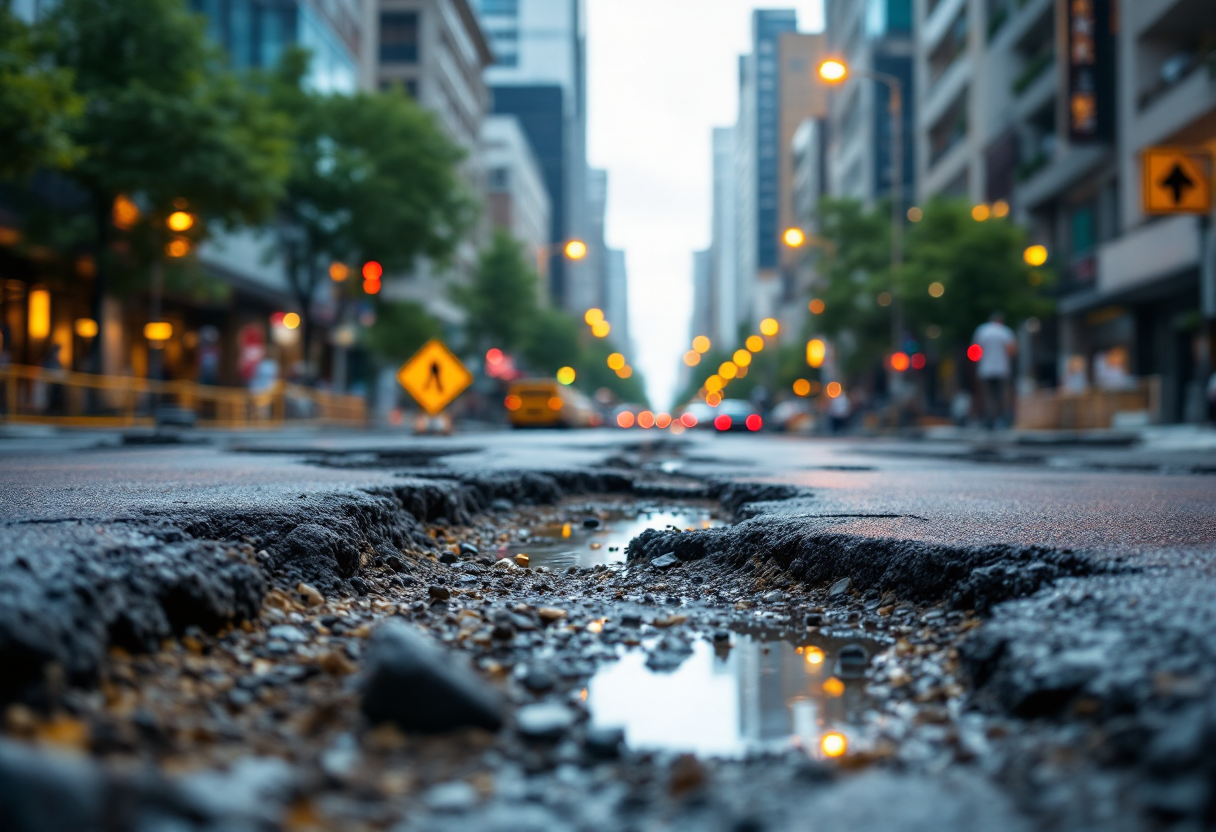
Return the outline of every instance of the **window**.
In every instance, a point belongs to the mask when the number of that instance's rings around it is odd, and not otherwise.
[[[1074,256],[1084,255],[1092,250],[1096,244],[1095,227],[1095,213],[1093,204],[1086,204],[1074,209],[1071,219],[1072,251]]]
[[[418,59],[418,14],[414,12],[382,12],[380,16],[380,61],[388,63],[416,63]]]
[[[480,0],[480,10],[482,14],[486,16],[497,15],[503,15],[518,16],[518,0]]]

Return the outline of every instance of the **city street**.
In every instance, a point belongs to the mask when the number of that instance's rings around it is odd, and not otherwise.
[[[7,734],[37,747],[0,740],[1,825],[6,829],[743,829],[958,830],[1206,828],[1213,820],[1216,659],[1216,444],[1210,431],[1186,428],[1079,437],[951,432],[933,438],[829,439],[690,431],[679,437],[633,430],[484,432],[425,439],[387,431],[184,432],[55,431],[15,425],[0,436],[0,662]]]

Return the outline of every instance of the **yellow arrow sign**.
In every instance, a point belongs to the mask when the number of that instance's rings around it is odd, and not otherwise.
[[[1147,214],[1207,214],[1212,208],[1211,157],[1206,152],[1166,147],[1147,148],[1143,155],[1143,203]]]
[[[473,382],[473,377],[459,359],[439,340],[433,338],[399,369],[397,376],[399,383],[430,416],[437,415]]]

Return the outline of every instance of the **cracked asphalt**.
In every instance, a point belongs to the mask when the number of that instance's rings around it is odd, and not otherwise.
[[[495,433],[422,439],[386,433],[187,434],[175,443],[109,432],[0,434],[0,694],[6,738],[0,740],[0,829],[828,829],[1206,829],[1216,825],[1216,451],[1211,444],[1042,442],[729,436],[697,432],[661,441],[622,431]],[[582,699],[598,668],[638,649],[662,672],[677,673],[703,642],[744,654],[757,627],[769,641],[828,651],[858,639],[864,667],[842,690],[858,698],[857,744],[837,759],[792,746],[725,759],[638,748],[604,736]],[[713,512],[725,526],[644,531],[612,567],[546,570],[509,557],[538,531],[608,515],[694,505]],[[462,690],[459,679],[433,689],[426,662],[388,698],[411,706],[366,711],[384,677],[386,622],[413,628],[500,700],[465,729],[436,733],[413,722]]]

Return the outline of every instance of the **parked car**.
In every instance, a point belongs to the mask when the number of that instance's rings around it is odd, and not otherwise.
[[[721,432],[734,431],[757,432],[763,427],[763,419],[753,404],[747,400],[737,399],[725,399],[714,409],[715,413],[712,420],[712,427]]]
[[[504,403],[508,411],[508,421],[515,428],[542,427],[596,427],[602,423],[602,418],[589,398],[573,388],[561,384],[554,379],[534,378],[515,381],[510,386]]]

